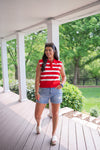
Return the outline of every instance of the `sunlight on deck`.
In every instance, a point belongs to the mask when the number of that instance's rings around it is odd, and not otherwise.
[[[41,134],[37,135],[35,130],[36,126],[36,122],[34,117],[34,113],[35,103],[29,100],[28,100],[24,102],[19,102],[19,96],[16,94],[12,92],[2,93],[3,90],[0,86],[0,150],[50,150],[54,150],[52,149],[61,150],[99,150],[100,148],[100,136],[97,130],[95,130],[71,119],[64,116],[60,116],[57,131],[57,135],[58,139],[57,144],[56,146],[51,146],[50,144],[52,128],[52,119],[48,117],[48,109],[45,109],[42,116],[42,121],[41,126],[42,124],[42,130]]]

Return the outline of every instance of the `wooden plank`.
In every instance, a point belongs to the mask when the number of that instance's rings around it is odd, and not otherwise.
[[[37,135],[36,132],[36,123],[35,118],[33,118],[34,120],[34,125],[32,121],[33,127],[30,133],[28,138],[27,139],[25,145],[24,143],[24,147],[23,150],[33,149],[31,148],[34,147],[34,143],[37,137],[41,136],[39,135]],[[44,125],[44,126],[46,125],[42,122],[44,122],[45,119],[49,119],[51,118],[47,117],[48,111],[48,109],[45,109],[43,112],[41,120],[42,125],[41,123],[42,127],[41,135],[44,130],[43,123]],[[48,122],[48,121],[47,120],[47,122]]]
[[[4,108],[4,103],[3,105],[0,101],[0,114],[1,112]]]
[[[27,124],[27,126],[20,136],[16,145],[14,149],[23,149],[32,131],[34,125],[35,119],[34,118],[34,114],[32,113],[34,109],[34,106],[33,108],[34,105],[32,107],[33,101],[32,104],[29,106],[28,107],[29,112],[27,116],[25,118],[25,122],[24,120],[23,124]],[[29,117],[33,117],[31,118],[29,120]],[[28,119],[28,123],[27,121]],[[15,143],[14,141],[13,143]],[[22,124],[21,125],[22,127]],[[16,141],[16,138],[15,139]]]
[[[4,116],[7,115],[8,115],[8,114],[10,111],[9,112],[10,108],[11,107],[9,107],[4,104],[3,105],[0,101],[0,105],[4,106],[3,107],[2,111],[0,111],[0,121],[4,121],[1,119],[5,119]],[[12,104],[16,106],[17,105],[18,105],[18,109],[21,107],[20,103],[18,102],[14,104]],[[16,109],[17,111],[17,108],[15,108]],[[9,100],[10,102],[10,99]],[[18,110],[18,111],[19,111],[20,110]]]
[[[83,133],[82,126],[80,123],[76,123],[76,133],[77,137],[76,135],[77,139],[77,146],[78,150],[86,150],[86,145],[85,144],[84,137]]]
[[[90,128],[93,139],[96,149],[96,150],[100,150],[100,137],[97,131],[98,130],[91,129]]]
[[[63,118],[62,123],[62,128],[61,133],[60,146],[59,150],[68,150],[68,137],[69,139],[68,130],[68,123],[69,119],[67,117],[63,116],[62,120]]]
[[[4,128],[4,125],[8,119],[11,119],[9,118],[13,113],[13,111],[7,107],[3,107],[6,109],[3,110],[4,114],[5,115],[1,118],[0,116],[0,120],[1,124],[0,128],[2,128],[2,124]],[[21,106],[23,105],[18,104],[17,108],[16,106],[16,111],[21,112],[23,110]],[[3,123],[4,123],[4,124],[3,125]]]
[[[41,134],[38,135],[35,133],[36,136],[34,137],[36,137],[33,144],[32,149],[32,150],[36,150],[34,149],[39,150],[40,150],[43,142],[44,140],[45,135],[47,131],[47,129],[51,119],[49,118],[51,117],[48,117],[44,119],[41,124],[42,128]]]
[[[17,124],[19,123],[15,121],[18,121],[19,116],[11,110],[9,108],[10,113],[7,119],[8,119],[8,122],[4,121],[6,122],[5,126],[3,126],[3,130],[1,131],[3,131],[1,135],[0,133],[0,137],[2,138],[0,141],[2,144],[0,146],[2,146],[2,150],[4,146],[5,148],[6,150],[6,146],[8,150],[8,148],[9,139],[10,141],[12,136],[12,139],[14,134],[17,132],[14,132],[13,131],[15,129],[15,124]],[[26,110],[22,109],[23,108],[19,106],[18,111],[23,112],[21,111],[25,111]],[[12,135],[12,131],[13,133],[13,135]],[[7,142],[8,140],[8,143]]]
[[[16,94],[12,92],[6,92],[8,93],[4,93],[0,94],[0,100],[3,104],[7,105],[11,103],[16,101],[16,103],[19,99],[19,95]]]
[[[9,112],[7,116],[5,116],[5,119],[0,126],[0,140],[2,138],[3,134],[5,134],[9,128],[9,126],[7,125],[9,125],[11,120],[12,120],[13,117],[14,119],[14,114],[10,109]]]
[[[40,135],[37,135],[35,129],[36,131],[36,122],[34,116],[34,111],[35,105],[36,104],[31,101],[29,101],[21,103],[18,102],[18,95],[17,95],[13,93],[8,94],[1,93],[0,96],[0,146],[0,150],[28,150],[32,149],[41,150],[39,149],[44,150],[44,149],[49,150],[57,149],[62,150],[99,150],[100,146],[100,136],[98,132],[85,126],[86,125],[82,126],[83,125],[78,122],[76,124],[73,120],[63,116],[61,121],[61,116],[58,124],[57,133],[58,140],[56,146],[50,146],[51,135],[52,131],[52,121],[48,116],[47,118],[48,110],[46,109],[44,110],[43,115],[42,127],[42,131]]]
[[[17,143],[17,144],[14,149],[17,150],[18,150],[21,149],[19,150],[23,149],[26,142],[28,138],[31,133],[33,127],[32,123],[31,125],[30,123],[33,118],[33,116],[29,122],[28,122],[26,127],[24,131],[21,135]],[[24,123],[25,125],[25,122]]]
[[[26,141],[23,146],[23,150],[30,150],[31,149],[34,142],[36,138],[36,133],[35,135],[36,130],[36,126],[35,123],[32,125],[32,128],[30,132]],[[36,121],[32,121],[34,122]]]
[[[42,146],[42,150],[44,150],[45,147],[49,150],[50,147],[50,150],[60,149],[59,148],[60,137],[62,125],[62,116],[60,116],[58,122],[58,124],[57,129],[55,135],[56,133],[57,138],[57,142],[55,146],[53,146],[50,144],[52,136],[52,120],[51,123],[48,129],[45,137],[44,142]]]
[[[48,150],[50,149],[50,143],[52,135],[52,118],[50,118],[50,121],[46,130],[46,132],[44,131],[43,135],[44,133],[44,138],[42,144],[41,143],[41,148],[40,149],[43,150],[45,149]],[[38,150],[39,150],[39,149],[38,149]]]
[[[4,122],[5,118],[7,118],[8,115],[9,117],[9,111],[10,113],[9,109],[5,108],[0,112],[0,125]]]
[[[6,126],[10,119],[13,115],[9,109],[5,109],[4,113],[3,114],[0,118],[0,135],[1,135],[5,126]]]
[[[24,122],[25,121],[27,121],[25,119],[17,115],[17,117],[16,115],[12,123],[13,129],[12,129],[7,137],[6,143],[8,146],[8,150],[12,149],[12,148],[14,144],[14,142],[13,142],[16,134],[17,132]],[[20,113],[23,113],[26,118],[29,114],[28,111],[29,113],[28,106],[26,110],[25,108],[23,112]],[[12,142],[9,141],[10,138]],[[13,136],[14,134],[14,138]],[[10,143],[10,144],[9,145],[9,143]]]
[[[90,128],[86,126],[83,126],[84,138],[85,138],[86,148],[88,150],[95,150],[95,146],[90,132]]]
[[[18,149],[16,148],[20,147],[22,139],[21,141],[22,138],[23,140],[23,135],[29,124],[29,123],[33,116],[33,114],[32,114],[30,109],[29,108],[28,106],[27,109],[27,110],[24,115],[26,117],[22,118],[22,122],[19,127],[18,129],[17,127],[16,133],[12,139],[12,143],[11,147],[13,147],[13,149]],[[25,120],[25,118],[26,118],[26,119]]]
[[[69,150],[77,150],[76,143],[76,137],[75,126],[75,122],[71,119],[69,119]]]

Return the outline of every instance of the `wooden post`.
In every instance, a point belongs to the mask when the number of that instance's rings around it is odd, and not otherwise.
[[[3,91],[6,92],[10,91],[9,90],[9,84],[8,71],[8,66],[7,57],[7,53],[6,40],[5,39],[1,39],[1,51],[2,65],[3,79],[3,89],[4,87]]]
[[[27,93],[26,88],[26,79],[25,64],[25,57],[24,42],[24,33],[18,32],[17,33],[17,51],[18,65],[18,74],[19,88],[19,94],[20,98],[19,101],[21,101],[21,102],[25,100],[27,100],[27,95],[26,91]]]
[[[56,45],[58,53],[58,57],[59,55],[59,26],[57,21],[56,20],[48,19],[47,22],[48,38],[47,42],[48,40],[48,42],[52,42]],[[49,116],[52,117],[52,108],[50,100],[49,103]]]

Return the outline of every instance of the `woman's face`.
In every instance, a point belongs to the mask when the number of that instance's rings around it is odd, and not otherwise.
[[[54,49],[53,51],[52,47],[46,47],[45,49],[45,53],[48,58],[49,59],[53,59],[54,57]]]

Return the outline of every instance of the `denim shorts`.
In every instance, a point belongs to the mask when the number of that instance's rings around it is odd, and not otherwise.
[[[45,104],[49,103],[49,98],[52,104],[53,103],[57,104],[62,102],[62,89],[52,88],[39,88],[40,99],[38,100],[36,100],[36,102]]]

